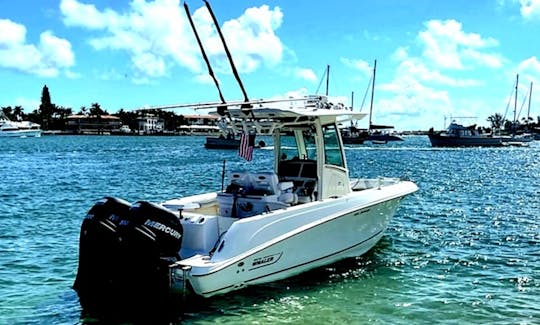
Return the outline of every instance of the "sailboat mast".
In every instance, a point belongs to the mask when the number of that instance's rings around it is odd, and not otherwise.
[[[532,95],[533,82],[531,81],[530,85],[530,89],[528,105],[527,119],[529,120],[530,116],[531,99]]]
[[[370,110],[369,123],[369,130],[371,130],[372,122],[373,103],[374,99],[374,91],[376,72],[376,66],[377,62],[375,59],[374,61],[373,76],[371,94]]]
[[[514,113],[514,117],[513,122],[514,120],[513,126],[515,132],[516,122],[516,116],[517,104],[518,90],[519,74],[516,75],[515,93],[515,98]]]
[[[329,79],[330,65],[327,65],[326,78],[326,96],[328,96],[329,90]]]

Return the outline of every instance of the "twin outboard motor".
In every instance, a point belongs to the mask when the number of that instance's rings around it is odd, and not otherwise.
[[[79,253],[79,266],[74,288],[78,293],[82,307],[90,307],[108,305],[116,308],[120,303],[137,308],[146,301],[154,302],[168,295],[169,285],[169,265],[179,260],[183,229],[179,219],[174,213],[160,206],[147,202],[138,202],[132,205],[120,199],[107,197],[94,205],[89,211],[81,226]]]
[[[121,269],[124,270],[122,283],[126,285],[120,290],[132,297],[141,297],[155,299],[162,297],[166,297],[169,291],[169,266],[180,259],[179,255],[183,233],[183,229],[179,219],[174,213],[160,206],[147,202],[137,202],[131,207],[129,220],[120,223],[119,232],[122,239],[120,260],[122,264]]]

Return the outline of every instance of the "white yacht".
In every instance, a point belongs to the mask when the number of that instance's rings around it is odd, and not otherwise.
[[[7,118],[3,112],[0,112],[0,137],[41,137],[41,129],[39,124],[28,121],[13,121]]]
[[[276,108],[275,102],[253,101],[251,109],[230,106],[223,117],[234,131],[249,132],[273,137],[274,162],[263,170],[234,170],[225,172],[228,186],[220,191],[170,199],[160,203],[139,202],[132,204],[116,198],[104,198],[91,208],[81,227],[79,266],[75,287],[83,303],[122,294],[130,298],[143,293],[146,298],[161,294],[196,295],[207,297],[223,294],[249,286],[276,281],[347,258],[359,256],[371,249],[383,236],[401,201],[419,188],[412,182],[395,178],[351,179],[339,127],[340,123],[361,119],[365,114],[336,108],[323,97],[311,97],[294,107]]]

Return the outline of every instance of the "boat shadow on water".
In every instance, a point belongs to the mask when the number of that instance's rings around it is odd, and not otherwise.
[[[362,281],[370,278],[379,268],[387,266],[387,260],[384,251],[392,245],[390,240],[384,237],[370,251],[359,257],[345,259],[330,265],[317,268],[296,276],[279,281],[244,288],[229,294],[205,298],[192,294],[182,298],[166,296],[162,297],[134,296],[114,297],[97,302],[87,305],[82,309],[80,318],[81,324],[139,324],[143,323],[160,324],[176,324],[203,319],[211,322],[214,317],[232,316],[240,314],[257,306],[263,306],[269,302],[275,302],[294,296],[309,296],[330,286],[334,287],[352,280],[357,281]]]

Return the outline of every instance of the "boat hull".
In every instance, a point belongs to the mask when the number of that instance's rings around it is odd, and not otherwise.
[[[366,138],[358,136],[357,137],[353,136],[347,136],[349,137],[343,136],[342,139],[343,143],[346,144],[363,144]]]
[[[246,286],[271,282],[293,276],[314,268],[330,264],[346,258],[360,256],[372,248],[383,235],[402,198],[418,189],[414,184],[401,184],[385,188],[367,190],[342,197],[304,205],[301,210],[292,208],[274,212],[235,223],[224,236],[211,258],[198,255],[178,262],[177,269],[184,271],[173,272],[173,282],[176,288],[187,287],[184,282],[188,282],[195,293],[205,297],[226,293]],[[245,245],[237,247],[235,239],[238,235],[247,238]]]
[[[429,139],[433,147],[498,147],[503,145],[503,137],[495,137],[461,136],[463,137],[448,136],[436,134],[429,134]]]
[[[0,133],[0,137],[40,137],[41,135],[41,130],[18,130],[16,131],[1,131]]]
[[[240,145],[240,140],[238,139],[231,139],[215,137],[207,137],[206,140],[205,145],[204,145],[206,149],[238,149]]]
[[[390,141],[402,141],[404,140],[400,137],[395,135],[387,134],[371,134],[371,135],[367,137],[365,141],[371,141],[374,143],[382,143],[384,144]]]

